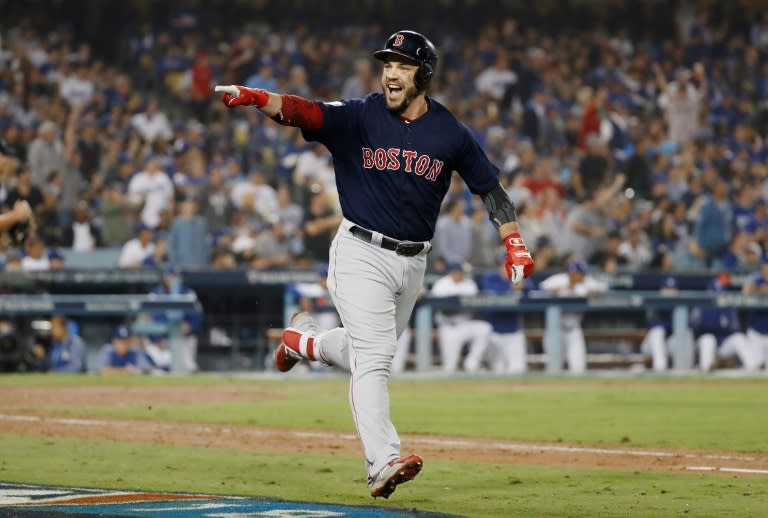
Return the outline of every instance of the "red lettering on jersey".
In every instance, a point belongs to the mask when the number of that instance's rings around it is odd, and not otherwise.
[[[374,164],[373,159],[373,150],[364,146],[362,149],[363,155],[363,168],[368,169],[372,169]]]
[[[374,153],[374,159],[375,167],[379,170],[385,170],[386,166],[387,159],[385,150],[381,148],[377,148]]]
[[[395,171],[400,169],[400,163],[398,159],[400,152],[400,148],[389,148],[387,151],[387,155],[389,160],[387,164],[387,169],[391,170],[395,170]]]
[[[407,150],[402,152],[403,157],[406,159],[405,164],[405,172],[409,173],[412,172],[412,160],[418,156],[418,152]]]
[[[394,48],[395,47],[399,47],[403,44],[404,40],[404,36],[401,34],[397,34],[393,43]]]
[[[444,162],[440,160],[434,159],[428,173],[425,178],[434,182],[441,172],[442,168],[443,168]]]
[[[418,159],[415,166],[415,174],[420,176],[425,174],[425,173],[429,167],[430,161],[430,157],[426,155],[421,155]]]

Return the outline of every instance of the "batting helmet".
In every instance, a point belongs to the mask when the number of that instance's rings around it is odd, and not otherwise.
[[[415,87],[419,90],[425,90],[429,85],[434,72],[438,56],[434,45],[423,35],[414,31],[404,30],[392,34],[387,40],[384,48],[373,53],[374,57],[382,61],[386,61],[388,56],[393,54],[402,56],[418,64],[419,67],[414,77]]]

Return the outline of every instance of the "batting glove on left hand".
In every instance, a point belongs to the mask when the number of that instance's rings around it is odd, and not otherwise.
[[[265,90],[235,85],[217,85],[214,89],[215,92],[223,92],[222,101],[227,107],[231,107],[253,105],[257,108],[261,108],[266,105],[269,99],[269,95]]]
[[[519,233],[513,233],[503,239],[507,249],[507,255],[505,264],[507,274],[512,283],[516,285],[523,281],[523,279],[529,277],[534,271],[534,261],[523,240]]]

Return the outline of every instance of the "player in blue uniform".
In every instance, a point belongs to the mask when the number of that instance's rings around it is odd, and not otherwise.
[[[756,355],[757,368],[768,358],[768,310],[761,308],[747,310],[746,317],[747,337]],[[759,270],[752,275],[743,285],[742,291],[747,294],[768,294],[768,254],[764,254]]]
[[[646,315],[648,331],[641,345],[641,352],[651,356],[653,371],[664,372],[668,367],[671,342],[673,338],[672,309],[648,309]],[[659,292],[663,295],[674,297],[679,292],[677,281],[674,277],[666,277],[662,282]],[[691,341],[693,336],[688,336]]]
[[[527,345],[523,327],[522,317],[521,313],[514,311],[505,311],[503,312],[488,312],[483,318],[492,325],[493,331],[490,338],[490,343],[486,356],[493,372],[501,374],[520,374],[527,371]],[[531,289],[530,280],[514,285],[510,281],[504,271],[490,271],[483,274],[480,281],[481,292],[501,295],[505,295],[517,292],[522,293],[524,289]]]
[[[183,367],[188,372],[195,372],[199,369],[196,360],[198,344],[198,334],[202,326],[203,314],[198,308],[184,313],[181,328],[181,350],[183,354]],[[150,291],[150,295],[161,295],[176,294],[183,295],[193,293],[190,288],[182,284],[181,271],[178,267],[168,266],[163,269],[162,282]],[[155,322],[168,325],[168,315],[163,311],[152,312],[152,317]],[[167,339],[167,334],[163,339]]]
[[[370,495],[388,497],[398,484],[412,479],[422,468],[422,459],[416,455],[400,457],[400,440],[389,416],[388,382],[398,337],[407,324],[423,279],[438,212],[454,171],[458,172],[472,193],[481,196],[507,248],[507,275],[517,284],[533,272],[533,260],[520,234],[514,207],[498,180],[498,168],[490,162],[468,128],[440,103],[425,95],[438,63],[435,47],[426,37],[410,30],[393,33],[374,57],[382,61],[381,92],[354,99],[324,103],[235,85],[215,87],[227,107],[253,105],[278,123],[301,128],[305,139],[323,144],[331,152],[343,219],[331,246],[328,286],[344,327],[314,336],[311,319],[298,316],[283,334],[283,342],[276,352],[275,363],[279,370],[288,370],[302,358],[317,359],[351,371],[349,401],[366,458]]]
[[[704,373],[715,369],[715,358],[727,358],[734,355],[738,357],[745,370],[752,371],[757,368],[755,351],[746,336],[741,330],[741,326],[737,309],[730,307],[716,307],[696,307],[692,309],[690,316],[691,327],[696,339],[696,343],[699,353],[699,367]],[[708,289],[713,292],[720,292],[727,288],[730,283],[730,277],[726,274],[720,274],[710,281]]]

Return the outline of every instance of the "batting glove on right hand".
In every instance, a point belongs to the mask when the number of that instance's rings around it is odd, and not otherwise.
[[[513,233],[504,238],[504,240],[507,250],[507,255],[505,264],[507,274],[512,283],[516,285],[523,281],[523,279],[529,277],[534,271],[534,261],[523,240],[519,233]]]
[[[270,95],[264,90],[236,85],[217,85],[214,89],[215,92],[224,92],[221,101],[228,107],[253,105],[257,108],[261,108],[267,104]]]

